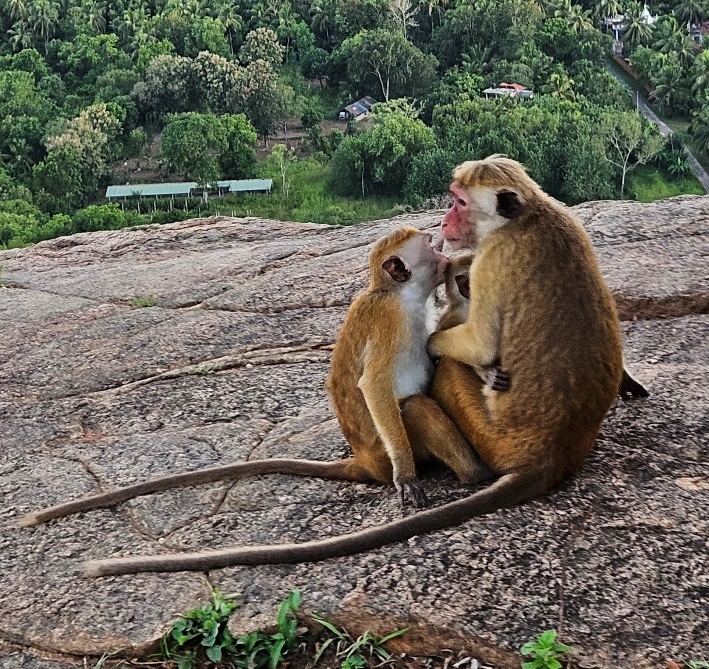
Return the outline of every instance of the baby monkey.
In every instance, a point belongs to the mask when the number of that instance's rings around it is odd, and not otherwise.
[[[465,483],[475,483],[489,476],[468,443],[435,402],[425,396],[436,368],[427,353],[426,302],[433,289],[444,281],[448,258],[432,247],[430,235],[410,227],[402,227],[376,242],[370,254],[370,285],[352,301],[334,348],[328,387],[340,426],[353,451],[352,457],[330,462],[280,458],[224,465],[160,477],[130,486],[76,500],[29,514],[21,519],[20,525],[29,526],[74,513],[112,506],[135,497],[171,488],[270,473],[280,473],[350,481],[394,483],[402,504],[420,508],[426,504],[426,497],[416,475],[416,464],[434,457],[442,461]],[[502,382],[494,373],[489,376],[492,389]]]
[[[436,330],[443,331],[461,324],[467,321],[469,314],[470,288],[470,267],[474,258],[474,254],[466,253],[450,260],[445,274],[445,293],[446,307],[439,319]],[[491,368],[473,367],[475,372],[485,385],[483,392],[487,394],[491,391],[505,392],[510,389],[510,375],[501,369],[499,359]]]

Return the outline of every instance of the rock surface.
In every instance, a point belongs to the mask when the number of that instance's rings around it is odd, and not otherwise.
[[[577,206],[625,319],[626,357],[634,373],[651,389],[650,399],[612,407],[596,449],[581,473],[548,497],[401,544],[314,565],[232,568],[201,574],[144,575],[87,580],[78,575],[81,562],[90,558],[269,542],[302,541],[388,521],[399,515],[393,492],[383,487],[276,476],[171,491],[24,530],[16,522],[27,511],[157,475],[234,461],[287,455],[331,459],[347,452],[323,387],[333,342],[349,301],[365,282],[368,245],[399,222],[435,229],[440,211],[343,228],[247,219],[207,219],[114,232],[80,234],[1,254],[0,320],[4,332],[0,357],[0,637],[0,667],[58,668],[80,665],[70,657],[120,650],[129,658],[143,653],[178,613],[205,601],[211,585],[240,594],[242,604],[231,622],[237,631],[272,621],[276,605],[293,587],[302,589],[306,608],[386,634],[402,621],[414,622],[422,645],[475,649],[479,657],[501,666],[520,666],[511,652],[542,629],[560,628],[564,641],[575,646],[581,667],[660,667],[668,659],[709,659],[709,267],[709,197],[684,197],[653,204],[602,202]],[[466,495],[467,490],[442,473],[425,482],[433,506]],[[64,654],[62,662],[36,659],[39,651]]]

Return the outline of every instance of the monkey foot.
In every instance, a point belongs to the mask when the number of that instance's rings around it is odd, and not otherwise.
[[[402,508],[409,506],[419,509],[427,507],[427,498],[421,482],[415,478],[407,478],[395,481],[395,486],[398,492],[400,501]]]
[[[487,375],[486,385],[493,390],[499,392],[505,392],[510,390],[511,381],[509,373],[505,372],[498,366],[489,371]]]

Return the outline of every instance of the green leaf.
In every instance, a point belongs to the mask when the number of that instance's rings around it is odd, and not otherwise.
[[[313,613],[312,615],[313,619],[337,636],[339,639],[344,639],[346,635],[333,624],[317,614]]]
[[[574,648],[564,644],[560,643],[555,643],[552,649],[556,652],[571,652],[575,649]]]
[[[320,646],[313,658],[312,665],[315,666],[320,658],[324,652],[328,647],[330,645],[335,641],[335,637],[330,637],[322,644]]]
[[[537,645],[535,642],[527,642],[521,647],[520,651],[522,655],[536,655]]]
[[[270,653],[270,664],[269,662],[270,669],[276,669],[277,665],[278,665],[282,658],[282,651],[285,645],[285,640],[281,639],[274,644],[271,648]]]
[[[556,637],[556,630],[548,630],[543,632],[537,637],[537,641],[540,645],[545,646],[550,646],[554,644]]]
[[[379,641],[380,644],[383,644],[406,633],[410,628],[403,628],[381,638]]]
[[[554,658],[549,658],[546,663],[547,669],[562,669],[562,665],[558,660]]]
[[[187,654],[179,657],[177,663],[178,669],[194,669],[195,665],[195,659],[193,654]]]
[[[222,647],[219,645],[209,647],[206,651],[206,654],[209,659],[214,662],[220,662],[222,658]]]
[[[522,669],[538,669],[538,665],[537,665],[536,661],[534,662],[523,662],[522,665]]]

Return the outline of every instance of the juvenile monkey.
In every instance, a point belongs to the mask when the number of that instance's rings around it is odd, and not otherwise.
[[[470,267],[474,256],[470,252],[450,260],[445,275],[445,296],[446,306],[437,324],[437,330],[445,330],[465,322],[468,318],[470,293],[469,274]],[[474,367],[475,372],[491,391],[504,392],[510,389],[510,375],[502,370],[498,362],[491,368]]]
[[[409,227],[396,230],[376,243],[370,254],[370,286],[356,297],[347,314],[334,348],[328,387],[339,423],[353,451],[353,457],[330,462],[289,459],[272,459],[218,466],[185,473],[165,476],[124,488],[87,497],[29,514],[19,521],[22,526],[31,526],[73,513],[115,505],[134,497],[175,487],[268,473],[282,473],[342,480],[394,483],[403,505],[424,506],[427,499],[416,476],[415,462],[437,456],[464,482],[473,483],[490,474],[480,464],[470,447],[450,421],[431,400],[422,396],[428,391],[435,368],[425,349],[429,333],[425,327],[425,303],[432,290],[443,281],[448,259],[432,247],[430,235]]]

